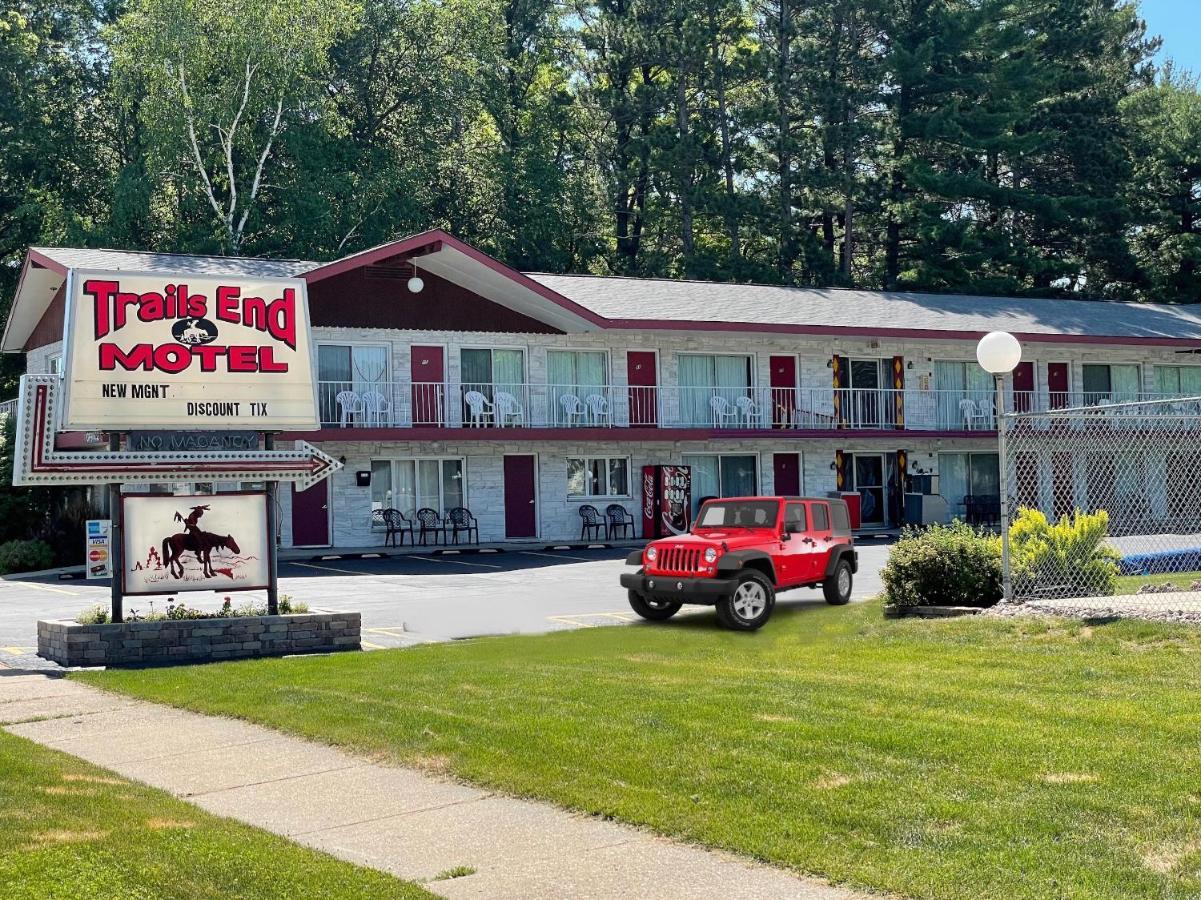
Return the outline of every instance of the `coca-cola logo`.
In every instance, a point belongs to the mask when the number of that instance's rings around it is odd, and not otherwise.
[[[654,479],[652,474],[648,472],[643,475],[643,490],[644,516],[648,519],[653,518],[654,512]]]

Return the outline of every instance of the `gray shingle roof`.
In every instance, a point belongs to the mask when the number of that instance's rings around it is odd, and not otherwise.
[[[1087,336],[1201,339],[1201,306],[1173,306],[1080,300],[1035,299],[808,288],[650,279],[529,273],[531,278],[605,318],[620,320],[662,320],[737,323],[764,325],[977,332],[1005,330],[1021,334],[1062,334]]]
[[[295,277],[316,267],[319,263],[297,260],[282,260],[125,251],[104,249],[60,248],[35,247],[31,249],[68,268],[113,271],[134,271],[179,273],[201,275],[236,275],[252,277],[275,278]]]

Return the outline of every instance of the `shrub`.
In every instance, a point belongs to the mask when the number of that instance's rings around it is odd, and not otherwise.
[[[101,604],[97,603],[87,608],[77,615],[75,621],[79,624],[85,625],[98,624],[107,624],[109,621],[109,612],[108,608]]]
[[[893,549],[881,574],[888,602],[900,606],[962,606],[989,607],[1002,597],[1000,538],[956,521],[949,525],[936,525],[923,529],[907,528]]]
[[[53,565],[54,557],[52,549],[44,541],[36,540],[12,540],[0,545],[0,574],[34,571],[48,568]]]
[[[1078,510],[1054,524],[1039,510],[1022,508],[1010,528],[1013,574],[1016,592],[1020,596],[1109,596],[1115,594],[1120,554],[1105,543],[1108,527],[1108,514],[1103,509],[1091,514]]]

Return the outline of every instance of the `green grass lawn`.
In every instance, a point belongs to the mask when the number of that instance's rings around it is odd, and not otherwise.
[[[66,900],[110,900],[176,898],[408,898],[431,897],[426,891],[379,872],[360,868],[259,830],[211,815],[159,791],[139,786],[80,760],[0,730],[0,891],[5,900],[59,898]]]
[[[606,628],[415,647],[408,650],[77,675],[88,683],[206,712],[239,716],[356,750],[444,771],[475,782],[640,824],[852,884],[926,897],[1201,896],[1201,630],[1130,621],[1094,626],[1046,619],[883,621],[879,603],[778,613],[764,630],[749,635],[721,630],[705,615],[662,626]]]
[[[1134,594],[1142,584],[1158,585],[1170,582],[1187,592],[1194,581],[1201,581],[1201,572],[1194,571],[1169,574],[1118,576],[1115,593],[1119,595]]]

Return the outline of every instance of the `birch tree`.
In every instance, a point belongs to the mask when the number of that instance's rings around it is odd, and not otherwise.
[[[240,254],[252,218],[263,199],[284,129],[317,117],[329,47],[357,21],[358,11],[351,0],[136,0],[112,29],[118,70],[146,91],[141,109],[159,164],[177,184],[177,195],[197,194],[211,213],[216,239],[224,253]]]

